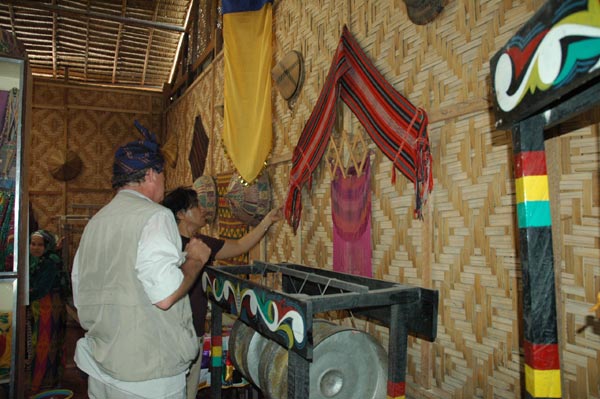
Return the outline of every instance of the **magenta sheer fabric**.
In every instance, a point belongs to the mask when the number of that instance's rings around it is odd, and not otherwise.
[[[331,184],[331,193],[333,228],[333,271],[348,273],[368,277],[372,277],[371,215],[370,164],[369,157],[367,157],[361,175],[357,177],[357,171],[353,167],[349,169],[344,178],[339,167],[335,169],[335,176]]]

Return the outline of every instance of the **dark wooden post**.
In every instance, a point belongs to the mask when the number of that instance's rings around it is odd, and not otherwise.
[[[287,399],[304,399],[309,398],[309,377],[310,379],[309,371],[310,363],[300,355],[292,350],[288,350],[288,388]]]
[[[401,305],[395,304],[390,306],[390,320],[388,354],[388,371],[387,394],[387,399],[404,399],[406,394],[406,376],[407,354],[408,324],[407,319],[407,312],[402,310]]]
[[[514,154],[516,196],[523,288],[523,314],[524,340],[522,345],[525,357],[525,387],[524,398],[561,398],[561,377],[558,342],[556,308],[555,276],[554,271],[549,191],[544,142],[544,133],[545,119],[541,114],[515,124],[512,131]]]

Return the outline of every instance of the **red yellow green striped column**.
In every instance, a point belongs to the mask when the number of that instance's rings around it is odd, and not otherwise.
[[[534,117],[520,123],[513,128],[513,135],[517,213],[523,281],[523,311],[525,370],[525,389],[524,398],[562,398],[556,312],[556,304],[549,191],[544,142],[544,120],[540,117]]]
[[[406,385],[407,350],[408,332],[408,322],[406,312],[402,312],[399,304],[395,304],[390,307],[389,345],[388,348],[388,370],[387,393],[387,399],[405,399]]]
[[[211,336],[211,351],[212,367],[222,367],[223,365],[222,356],[223,358],[222,343],[222,335],[216,336]]]
[[[406,398],[405,393],[405,382],[388,382],[387,387],[387,399],[404,399]]]
[[[222,399],[222,386],[223,364],[222,329],[222,309],[218,306],[213,306],[211,310],[211,389],[211,393],[210,397],[213,399]]]

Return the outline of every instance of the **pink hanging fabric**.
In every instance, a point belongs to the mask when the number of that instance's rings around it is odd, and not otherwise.
[[[369,277],[372,277],[371,216],[370,164],[368,156],[361,175],[357,177],[357,171],[353,167],[349,169],[344,178],[339,167],[335,168],[335,176],[331,184],[331,193],[333,228],[333,267],[334,271]]]

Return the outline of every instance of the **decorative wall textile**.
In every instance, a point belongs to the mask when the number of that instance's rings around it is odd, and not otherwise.
[[[230,158],[241,177],[248,182],[254,181],[262,170],[272,147],[271,86],[272,40],[272,0],[253,0],[247,1],[223,0],[224,80],[224,112],[223,143]]]
[[[9,91],[4,120],[0,134],[0,188],[14,188],[16,175],[16,166],[17,136],[20,116],[19,95],[19,91],[16,87]]]
[[[6,311],[2,311],[0,314],[0,380],[5,381],[10,378],[12,330],[12,312]]]
[[[4,126],[4,122],[6,113],[6,109],[10,92],[8,91],[0,90],[0,126]]]
[[[301,198],[301,189],[307,182],[310,186],[312,173],[317,166],[327,146],[335,118],[335,104],[340,97],[358,118],[374,142],[402,173],[414,183],[416,195],[415,216],[421,218],[423,205],[433,186],[432,163],[427,132],[427,115],[423,110],[414,106],[391,86],[375,68],[344,25],[343,33],[325,82],[315,106],[301,134],[293,155],[289,189],[285,207],[285,217],[296,232],[299,223],[302,209]],[[395,182],[395,168],[392,175],[392,182]]]
[[[333,270],[372,278],[371,214],[370,165],[370,160],[367,156],[363,171],[360,177],[354,167],[349,168],[345,178],[340,167],[336,167],[334,178],[331,183],[331,196],[333,227]]]
[[[220,174],[216,176],[218,195],[218,214],[219,236],[224,239],[238,239],[244,236],[248,231],[248,226],[234,216],[229,206],[228,200],[225,197],[233,172]],[[219,261],[220,264],[249,264],[249,254],[246,253],[235,258]]]
[[[203,126],[202,121],[200,116],[196,116],[194,124],[194,128],[192,144],[189,156],[189,161],[191,168],[193,180],[195,180],[204,174],[205,165],[208,154],[209,142],[209,138],[206,133]]]
[[[0,189],[0,271],[8,272],[12,272],[14,268],[13,264],[14,260],[14,207],[15,197],[13,191],[5,191]]]

